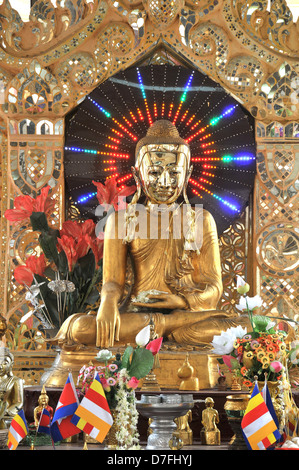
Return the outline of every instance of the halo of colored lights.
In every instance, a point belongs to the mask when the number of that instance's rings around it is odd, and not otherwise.
[[[149,65],[126,70],[105,81],[88,96],[68,118],[66,129],[65,148],[65,165],[66,193],[77,206],[82,218],[95,218],[95,211],[98,204],[95,185],[91,181],[99,181],[104,183],[107,178],[116,177],[119,186],[135,184],[131,168],[135,161],[135,149],[137,141],[144,136],[152,123],[159,119],[168,119],[175,124],[180,134],[190,146],[193,170],[188,185],[188,197],[191,204],[202,204],[215,218],[219,235],[231,225],[242,213],[248,203],[253,187],[256,168],[255,157],[255,143],[252,117],[239,103],[212,80],[198,71],[179,66],[169,65]]]

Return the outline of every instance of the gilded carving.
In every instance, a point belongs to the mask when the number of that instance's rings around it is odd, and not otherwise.
[[[8,83],[6,90],[6,102],[2,105],[2,109],[7,113],[11,115],[19,114],[38,115],[45,113],[51,113],[63,115],[68,111],[70,98],[64,88],[60,87],[55,77],[45,68],[41,66],[37,60],[34,60],[15,77]]]
[[[292,14],[285,0],[278,0],[270,2],[269,11],[267,10],[268,0],[253,1],[253,0],[245,2],[241,0],[236,0],[232,2],[235,15],[242,24],[243,28],[256,40],[260,41],[264,47],[275,49],[278,53],[282,51],[288,55],[293,56],[297,56],[299,47],[298,34],[298,29],[293,21]]]
[[[2,46],[6,48],[9,53],[25,52],[31,56],[37,55],[34,48],[50,43],[59,36],[65,36],[70,33],[70,30],[90,15],[95,5],[94,3],[89,3],[84,0],[80,0],[76,2],[76,6],[72,1],[65,1],[63,8],[58,0],[56,9],[51,3],[44,0],[37,0],[32,7],[30,13],[29,22],[23,22],[18,12],[12,8],[8,0],[4,0],[3,4],[0,7],[0,17]]]
[[[251,113],[256,117],[262,119],[273,119],[277,118],[297,120],[299,116],[298,99],[298,74],[296,69],[297,67],[284,62],[278,69],[265,80],[263,82],[259,90],[257,103],[251,109]]]
[[[175,2],[170,2],[167,0],[143,0],[143,4],[148,13],[148,16],[154,27],[159,30],[163,30],[167,28],[171,25],[178,15],[181,8],[183,4],[183,0],[179,0]]]
[[[271,194],[271,196],[281,204],[289,204],[292,202],[296,203],[296,199],[298,190],[299,152],[299,145],[289,143],[272,145],[268,143],[263,145],[259,143],[257,154],[257,169],[260,180]]]

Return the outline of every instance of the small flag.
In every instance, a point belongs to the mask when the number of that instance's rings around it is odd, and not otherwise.
[[[71,373],[69,373],[68,378],[66,382],[63,390],[61,394],[54,414],[51,426],[51,435],[54,442],[57,442],[74,435],[79,433],[81,431],[70,421],[79,404],[79,402],[75,387]]]
[[[11,450],[15,450],[17,447],[19,443],[28,433],[28,428],[23,409],[21,409],[11,422],[10,428],[9,428],[7,445],[10,451]]]
[[[274,408],[270,393],[267,383],[267,381],[265,381],[265,384],[262,390],[262,395],[268,409],[277,427],[278,428],[279,428],[279,424],[277,416],[275,411]]]
[[[102,385],[98,374],[97,373],[94,379],[88,390],[82,400],[72,419],[72,423],[73,423],[84,432],[100,442],[102,443],[113,423],[113,419],[110,410]]]
[[[51,435],[50,434],[50,430],[51,420],[49,411],[45,408],[43,408],[40,418],[37,430],[37,432],[47,434]]]
[[[241,423],[244,438],[249,449],[254,450],[264,450],[275,443],[281,437],[276,424],[272,416],[256,383]]]

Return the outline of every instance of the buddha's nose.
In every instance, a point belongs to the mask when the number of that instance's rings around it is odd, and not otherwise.
[[[161,175],[160,176],[158,183],[161,189],[162,188],[167,188],[171,185],[171,181],[170,176],[168,171],[163,171]]]

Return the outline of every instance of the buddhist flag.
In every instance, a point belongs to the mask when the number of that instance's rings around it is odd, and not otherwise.
[[[94,379],[88,390],[83,398],[72,419],[72,423],[96,440],[102,443],[113,423],[113,419],[109,407],[98,373]]]
[[[277,427],[278,428],[279,428],[279,424],[278,420],[272,401],[269,389],[267,383],[267,381],[265,381],[265,384],[261,392],[264,400],[269,411]]]
[[[10,451],[11,450],[15,450],[17,447],[19,443],[28,433],[28,428],[23,409],[21,409],[18,414],[14,417],[11,423],[8,434],[8,438],[7,445]]]
[[[272,416],[256,383],[241,423],[244,438],[249,449],[254,450],[264,450],[271,446],[281,437],[276,424]]]
[[[71,424],[71,419],[79,404],[79,402],[75,387],[71,373],[69,373],[68,378],[63,389],[58,402],[53,418],[51,426],[51,435],[54,442],[60,441],[68,437],[78,434],[80,431],[72,422]]]

